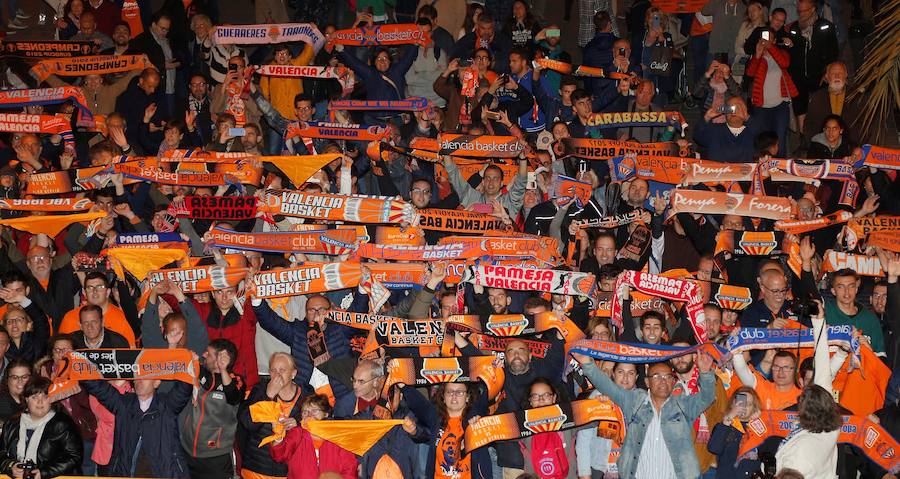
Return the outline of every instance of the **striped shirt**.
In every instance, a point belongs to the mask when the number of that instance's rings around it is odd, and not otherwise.
[[[646,430],[635,474],[635,479],[677,479],[673,464],[662,433],[660,411],[655,408],[652,403],[650,405],[654,412],[652,419]],[[645,401],[650,401],[649,393]]]

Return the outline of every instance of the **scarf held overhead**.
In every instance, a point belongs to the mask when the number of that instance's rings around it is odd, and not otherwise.
[[[860,450],[871,460],[879,466],[893,474],[900,472],[900,460],[897,456],[900,445],[891,435],[878,424],[865,417],[844,415],[842,419],[842,424],[837,442],[854,446]],[[743,458],[752,450],[762,444],[766,438],[773,436],[782,437],[788,436],[799,427],[799,413],[786,411],[765,410],[761,412],[759,417],[748,423],[745,428],[745,432],[740,443],[738,458]]]
[[[560,431],[582,426],[595,421],[599,421],[598,435],[615,439],[619,444],[624,439],[625,425],[621,410],[613,403],[607,399],[594,398],[517,411],[508,413],[482,417],[466,426],[465,433],[465,447],[467,453],[496,441],[526,438],[538,433]]]
[[[400,383],[410,386],[425,386],[444,383],[467,383],[481,381],[487,385],[489,398],[494,398],[500,393],[505,377],[503,363],[494,356],[470,356],[468,357],[406,358],[394,358],[389,361],[387,367],[387,378],[384,385],[384,392],[389,391],[392,386]]]
[[[700,342],[706,342],[707,336],[703,303],[700,288],[696,283],[684,280],[630,270],[626,270],[617,280],[614,291],[619,291],[622,284],[626,284],[643,293],[673,301],[682,301],[687,303],[686,311],[696,338]],[[620,301],[613,301],[611,305],[611,322],[619,329],[623,328],[622,317],[622,305]]]
[[[537,291],[545,293],[592,297],[597,289],[596,279],[593,274],[558,270],[524,268],[509,266],[498,266],[482,264],[478,264],[467,268],[461,282],[480,285],[487,287],[508,289],[522,291]]]
[[[369,27],[339,30],[335,31],[330,35],[328,43],[352,46],[395,45],[410,44],[427,45],[430,40],[430,34],[421,30],[417,24],[384,24]]]
[[[695,190],[675,189],[671,197],[670,210],[670,216],[679,213],[725,214],[778,220],[792,218],[793,208],[790,198],[741,194]]]
[[[272,24],[238,25],[217,26],[213,34],[213,42],[220,45],[237,44],[271,44],[291,42],[303,42],[311,44],[317,53],[325,43],[325,37],[318,29],[315,24],[307,23],[295,23],[291,24]]]
[[[31,68],[31,73],[39,82],[43,82],[49,75],[67,76],[103,75],[136,70],[142,70],[154,66],[145,55],[103,55],[99,56],[92,56],[61,59],[50,59],[40,61]]]
[[[220,248],[266,252],[341,255],[352,251],[357,240],[356,233],[351,229],[318,230],[299,232],[273,232],[247,233],[216,227],[211,232],[211,245]]]
[[[404,222],[415,224],[415,211],[411,204],[395,198],[355,195],[338,195],[322,193],[311,193],[288,190],[269,190],[265,198],[265,210],[274,215],[278,215],[336,221],[347,221],[368,224],[387,224]]]

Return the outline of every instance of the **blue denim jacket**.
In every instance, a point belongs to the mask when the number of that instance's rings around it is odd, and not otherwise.
[[[662,433],[677,476],[684,479],[694,479],[700,476],[700,468],[693,445],[692,433],[693,423],[715,400],[715,376],[711,371],[699,375],[699,393],[688,396],[672,396],[662,405],[661,416]],[[626,425],[626,437],[617,463],[620,477],[634,477],[636,472],[644,438],[654,413],[648,391],[641,389],[625,390],[618,386],[595,365],[591,363],[582,367],[585,375],[599,392],[607,396],[622,409]]]

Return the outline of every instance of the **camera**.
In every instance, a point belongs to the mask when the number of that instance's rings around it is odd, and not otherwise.
[[[790,303],[790,308],[793,312],[802,317],[807,317],[818,316],[820,313],[820,309],[815,297],[811,294],[800,298],[796,298]]]
[[[735,105],[723,105],[718,107],[716,111],[721,114],[733,114],[737,112],[737,106]]]
[[[473,64],[473,60],[471,59],[460,59],[458,63],[458,66],[462,68],[466,68],[471,66]]]
[[[30,479],[34,477],[34,472],[37,468],[36,464],[31,460],[27,460],[26,462],[17,464],[18,467],[23,470],[22,479]]]

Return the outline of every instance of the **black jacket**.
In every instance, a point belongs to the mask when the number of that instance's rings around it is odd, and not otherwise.
[[[178,434],[177,416],[191,399],[192,385],[178,381],[168,393],[156,392],[147,411],[142,411],[136,393],[121,394],[105,381],[80,381],[82,388],[92,395],[117,418],[113,441],[113,451],[109,465],[110,476],[127,477],[132,476],[132,461],[135,455],[139,440],[153,467],[153,477],[166,478],[190,478]]]
[[[18,346],[11,340],[9,344],[9,348],[6,353],[6,357],[10,359],[21,358],[33,363],[44,356],[47,344],[50,334],[49,324],[45,315],[38,306],[37,303],[32,301],[30,305],[24,309],[27,315],[32,321],[32,330],[23,333]]]
[[[129,49],[125,52],[128,54],[146,54],[151,63],[157,68],[161,76],[160,86],[164,86],[166,73],[165,62],[165,56],[161,46],[157,43],[149,29],[134,38],[129,42]]]
[[[819,17],[812,27],[811,38],[808,42],[801,33],[799,22],[795,21],[787,27],[793,45],[789,50],[791,54],[791,64],[788,71],[792,78],[798,86],[804,85],[810,92],[818,89],[828,64],[837,60],[839,51],[836,29],[834,24],[823,18]]]
[[[120,334],[106,328],[104,328],[104,336],[99,348],[97,349],[108,349],[121,348],[126,349],[130,347],[127,340]],[[71,333],[74,350],[75,349],[88,349],[85,340],[83,331],[79,330]]]
[[[76,425],[68,415],[63,412],[58,412],[46,423],[37,451],[36,464],[43,478],[50,478],[63,475],[80,475],[83,456],[83,444]],[[20,419],[16,418],[5,425],[0,436],[0,472],[12,476],[12,468],[20,462],[17,458]]]
[[[275,462],[270,455],[271,443],[261,447],[256,447],[262,439],[272,434],[272,427],[270,423],[253,422],[250,415],[250,406],[261,401],[271,401],[266,392],[268,380],[263,380],[253,387],[247,400],[242,403],[238,411],[238,419],[243,429],[247,431],[246,444],[242,457],[242,467],[250,471],[269,476],[287,476],[287,465]],[[289,416],[301,422],[301,415],[300,402],[298,398],[291,410]]]

